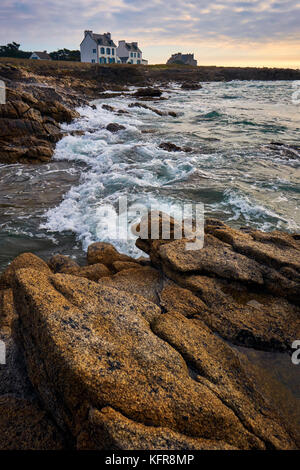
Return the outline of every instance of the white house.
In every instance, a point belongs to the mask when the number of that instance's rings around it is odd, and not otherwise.
[[[36,51],[31,54],[30,59],[43,60],[51,60],[51,58],[49,54],[45,51],[41,52]]]
[[[139,48],[137,42],[134,42],[128,43],[124,40],[120,40],[119,43],[117,50],[117,54],[122,64],[123,63],[138,64],[142,64],[143,62],[142,56],[142,52]]]
[[[103,64],[122,63],[147,65],[149,62],[142,58],[142,52],[139,48],[137,42],[128,43],[125,40],[119,41],[118,48],[111,38],[111,33],[97,34],[90,30],[86,30],[84,33],[84,38],[80,45],[81,57],[81,62],[98,63]]]
[[[111,33],[97,34],[90,30],[86,30],[84,33],[84,38],[80,45],[81,57],[81,62],[98,63],[105,64],[110,63],[118,63],[117,54],[117,49],[116,45],[111,38]]]

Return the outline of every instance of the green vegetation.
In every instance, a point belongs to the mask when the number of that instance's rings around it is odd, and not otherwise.
[[[10,43],[5,46],[0,46],[0,57],[24,58],[28,58],[31,56],[31,52],[26,52],[19,49],[21,45],[15,42],[11,42],[13,43]]]
[[[17,42],[13,42],[6,45],[0,46],[0,57],[12,58],[27,59],[31,56],[32,52],[30,51],[24,51],[20,50],[20,44],[16,43]],[[80,50],[69,50],[65,48],[49,53],[52,60],[59,61],[67,61],[80,62]]]

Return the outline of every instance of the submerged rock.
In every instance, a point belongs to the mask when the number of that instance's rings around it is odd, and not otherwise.
[[[170,142],[164,142],[160,144],[159,147],[160,148],[169,152],[182,152],[180,151],[187,152],[187,153],[192,151],[193,150],[189,147],[180,147]]]
[[[125,129],[125,126],[122,125],[117,123],[111,123],[106,126],[106,128],[107,130],[113,133],[116,133],[120,131]]]
[[[138,89],[134,95],[134,96],[139,97],[159,97],[162,95],[162,91],[160,90],[161,89],[148,87],[149,88],[142,88]]]
[[[182,83],[181,88],[187,90],[197,90],[202,88],[202,85],[200,83],[196,82],[189,82],[187,81]]]

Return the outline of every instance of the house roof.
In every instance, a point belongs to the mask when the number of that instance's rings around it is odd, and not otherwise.
[[[142,53],[142,52],[139,48],[135,43],[125,43],[126,48],[130,51],[133,52],[138,52]]]
[[[108,36],[105,34],[98,34],[92,33],[91,35],[94,40],[96,41],[98,45],[114,47],[116,47],[116,45],[112,39]]]
[[[51,60],[51,59],[50,55],[46,52],[35,51],[32,53],[36,55],[42,59],[47,60]]]

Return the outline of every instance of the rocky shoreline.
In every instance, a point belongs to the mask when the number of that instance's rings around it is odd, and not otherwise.
[[[111,244],[99,242],[88,247],[86,263],[83,267],[63,254],[53,256],[46,262],[31,253],[25,253],[17,257],[0,276],[0,339],[6,346],[6,364],[0,365],[0,449],[34,450],[89,449],[175,449],[300,449],[300,423],[286,414],[284,398],[270,393],[261,372],[253,366],[239,348],[290,355],[293,341],[300,338],[300,261],[300,234],[266,233],[246,227],[236,230],[217,220],[206,219],[204,249],[193,251],[185,250],[185,240],[168,240],[137,239],[136,245],[148,256],[135,259],[120,253]],[[194,88],[203,80],[220,80],[236,78],[237,69],[191,68],[154,69],[137,67],[79,67],[75,75],[72,66],[42,70],[41,64],[26,65],[0,61],[0,79],[5,79],[8,89],[8,103],[0,107],[0,163],[43,163],[51,159],[56,142],[64,136],[60,124],[77,118],[76,106],[85,105],[108,89],[126,93],[125,84],[149,87],[175,78],[185,87],[190,77]],[[240,80],[255,77],[297,79],[297,72],[240,69]],[[161,98],[157,89],[138,93],[132,106],[145,107],[155,112],[145,101]],[[165,141],[160,147],[169,151],[189,150]],[[152,213],[146,223],[155,218],[161,223],[160,214]],[[106,128],[114,133],[119,130],[109,124]]]
[[[286,418],[274,396],[267,396],[264,388],[250,371],[252,366],[235,347],[240,345],[259,350],[290,353],[293,340],[300,337],[299,294],[300,288],[299,235],[289,235],[279,232],[265,233],[250,229],[234,230],[220,221],[208,219],[206,223],[204,249],[193,251],[185,251],[185,240],[137,240],[137,245],[151,257],[135,259],[119,253],[112,245],[99,242],[89,246],[86,266],[80,266],[64,255],[55,255],[46,263],[31,253],[19,255],[0,277],[0,339],[6,343],[8,361],[6,366],[0,366],[0,413],[1,429],[0,448],[45,449],[292,449],[299,448],[299,427]]]
[[[6,83],[7,91],[7,104],[0,107],[0,163],[41,163],[50,161],[56,144],[64,135],[60,127],[61,123],[69,123],[75,118],[79,116],[75,108],[81,105],[88,105],[89,101],[100,97],[109,99],[117,90],[122,94],[126,93],[128,86],[151,87],[159,85],[167,86],[172,82],[177,82],[186,90],[202,88],[200,83],[204,81],[257,80],[300,80],[300,71],[287,69],[210,67],[150,66],[105,66],[99,67],[91,64],[52,62],[40,64],[33,60],[3,59],[0,62],[0,79]],[[159,90],[145,97],[137,92],[132,98],[148,100],[160,99]],[[144,103],[136,102],[132,106],[147,107]],[[161,114],[156,108],[149,107],[154,113]],[[113,90],[113,94],[106,91]]]

